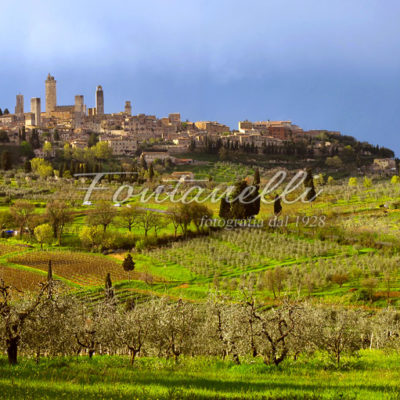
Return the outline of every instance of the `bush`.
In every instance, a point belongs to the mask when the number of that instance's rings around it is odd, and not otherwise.
[[[394,201],[389,204],[389,209],[399,209],[400,207],[400,201]]]
[[[362,288],[353,293],[351,301],[361,301],[366,302],[372,300],[369,291],[363,288]]]

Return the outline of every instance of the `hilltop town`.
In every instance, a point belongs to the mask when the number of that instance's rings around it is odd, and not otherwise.
[[[283,163],[313,163],[318,167],[333,168],[337,170],[353,166],[361,171],[367,167],[370,171],[391,174],[396,172],[396,164],[393,152],[388,149],[359,142],[350,136],[343,135],[339,132],[321,129],[305,130],[289,121],[239,121],[237,130],[216,121],[182,121],[180,113],[171,113],[166,117],[159,118],[154,115],[140,114],[132,116],[132,105],[130,101],[125,101],[124,111],[107,114],[105,110],[105,95],[101,85],[97,86],[95,93],[95,107],[86,107],[84,95],[76,95],[74,105],[57,105],[57,80],[49,73],[45,82],[45,107],[43,111],[41,98],[32,98],[30,102],[30,111],[26,113],[23,94],[16,95],[15,113],[10,113],[8,109],[0,110],[0,144],[6,145],[8,152],[10,147],[25,145],[24,151],[16,157],[18,161],[30,152],[31,156],[53,158],[57,157],[57,150],[70,149],[85,149],[98,142],[107,143],[111,156],[120,157],[142,156],[149,162],[168,159],[181,164],[193,162],[193,154],[200,153],[217,154],[222,161],[239,154],[252,155],[252,162],[257,161],[256,155],[262,155],[270,164]]]

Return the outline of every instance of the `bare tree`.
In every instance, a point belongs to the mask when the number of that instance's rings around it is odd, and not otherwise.
[[[149,210],[143,209],[142,208],[139,212],[137,220],[138,222],[138,226],[140,226],[144,231],[145,238],[149,237],[148,236],[148,232],[155,226],[157,218],[159,217],[153,212]]]
[[[138,222],[139,211],[137,207],[138,206],[134,206],[130,205],[123,208],[122,209],[118,217],[118,221],[120,222],[120,225],[126,228],[131,232],[132,228],[139,223]]]
[[[64,229],[67,224],[72,222],[73,218],[72,212],[67,202],[59,200],[53,200],[47,204],[46,211],[46,216],[51,226],[52,226],[54,238],[57,239],[58,243],[61,244],[61,239]]]
[[[18,349],[25,324],[28,318],[31,318],[41,302],[44,294],[47,288],[47,284],[42,284],[39,293],[33,301],[25,302],[11,303],[11,286],[6,285],[4,281],[0,278],[0,294],[1,298],[0,303],[1,329],[2,333],[1,337],[5,340],[7,350],[8,360],[11,365],[17,364],[18,356]]]
[[[21,240],[23,231],[27,225],[29,220],[32,216],[34,212],[35,206],[28,201],[24,200],[16,200],[14,204],[10,207],[10,211],[11,215],[15,221],[15,222],[19,228],[19,236]]]
[[[251,313],[254,319],[258,321],[260,342],[260,353],[263,355],[264,363],[278,365],[289,355],[289,338],[293,333],[299,318],[299,308],[295,305],[287,303],[277,308],[266,311],[262,311],[251,305]]]

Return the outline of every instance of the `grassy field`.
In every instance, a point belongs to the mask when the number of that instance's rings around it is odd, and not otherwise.
[[[94,207],[82,207],[80,202],[74,206],[75,217],[73,223],[66,227],[62,246],[45,246],[46,251],[40,251],[37,243],[16,239],[0,240],[0,277],[21,290],[37,289],[39,282],[45,277],[49,260],[52,259],[54,275],[73,289],[81,292],[86,290],[89,297],[98,298],[103,289],[105,275],[109,272],[123,299],[149,294],[198,301],[204,299],[209,291],[216,288],[237,295],[245,287],[252,286],[265,301],[274,301],[281,295],[316,297],[323,301],[352,305],[373,302],[375,306],[397,305],[400,300],[400,266],[398,237],[400,230],[400,210],[396,208],[400,194],[400,185],[394,185],[387,181],[378,181],[370,189],[359,185],[354,188],[342,183],[323,186],[323,194],[310,205],[299,201],[293,204],[284,204],[280,221],[286,224],[274,230],[267,227],[273,212],[273,205],[262,204],[258,220],[264,220],[264,230],[225,230],[207,237],[200,237],[173,243],[168,246],[134,253],[135,271],[128,275],[121,266],[126,252],[121,250],[107,256],[87,252],[81,245],[78,235],[80,229],[86,224],[85,214]],[[215,181],[231,182],[252,174],[254,170],[247,166],[221,162],[189,166],[198,178],[215,177]],[[277,295],[266,282],[266,273],[279,267],[285,271],[285,286]],[[373,290],[374,294],[360,300],[358,294],[363,287],[364,281],[371,278],[378,281]],[[128,230],[116,222],[107,228],[111,237],[128,234]],[[133,227],[131,244],[143,238],[143,228]],[[158,232],[160,237],[173,237],[173,226],[169,224]],[[173,203],[158,204],[152,200],[145,207],[164,210]],[[79,185],[73,183],[65,191],[82,197],[83,193],[76,190]],[[318,220],[312,220],[309,216],[322,217],[326,223],[319,234]],[[35,212],[43,214],[46,205],[37,199]],[[219,204],[208,204],[217,216]],[[343,274],[343,282],[335,283],[336,275]],[[28,182],[20,182],[18,187],[30,186]],[[57,190],[58,181],[48,187]],[[115,189],[115,184],[106,183],[111,189]],[[391,281],[384,281],[388,275]]]
[[[90,360],[85,357],[66,359],[57,358],[44,360],[37,364],[32,360],[22,360],[17,367],[9,367],[4,359],[0,359],[0,388],[3,398],[8,400],[17,399],[146,399],[257,399],[307,400],[328,399],[334,400],[345,399],[400,399],[400,358],[397,354],[386,355],[377,351],[363,351],[359,359],[351,362],[345,369],[337,370],[333,367],[327,367],[320,357],[306,363],[301,359],[295,362],[289,360],[280,368],[265,365],[258,361],[249,361],[241,365],[236,365],[230,362],[213,359],[183,359],[176,365],[172,360],[139,358],[134,366],[129,366],[129,358],[114,356],[98,356]]]

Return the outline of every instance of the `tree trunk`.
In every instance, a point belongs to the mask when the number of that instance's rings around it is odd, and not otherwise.
[[[239,357],[239,355],[235,353],[234,355],[233,353],[233,361],[236,363],[234,364],[240,365],[241,363]]]
[[[7,341],[7,350],[8,360],[10,365],[16,365],[17,363],[18,346],[19,338],[13,338],[8,340]]]
[[[136,354],[139,352],[135,350],[131,350],[131,359],[130,364],[133,365],[135,360]]]

